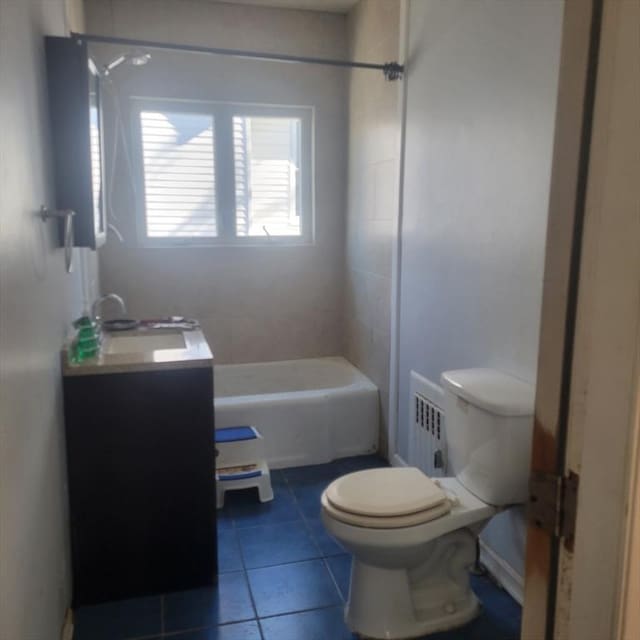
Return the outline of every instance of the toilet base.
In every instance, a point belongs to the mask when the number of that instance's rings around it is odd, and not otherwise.
[[[433,540],[426,561],[417,567],[406,569],[394,569],[366,564],[354,557],[352,567],[349,599],[345,611],[345,621],[351,630],[362,638],[378,640],[407,640],[420,637],[430,633],[452,629],[466,624],[478,615],[480,608],[479,603],[470,586],[469,568],[475,559],[475,536],[468,530],[462,529]]]

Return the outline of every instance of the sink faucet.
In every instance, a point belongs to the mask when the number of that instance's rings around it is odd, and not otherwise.
[[[99,298],[92,304],[91,311],[92,320],[97,321],[101,319],[97,314],[100,307],[105,301],[109,300],[113,300],[119,304],[122,318],[126,317],[126,306],[122,297],[114,293],[109,293]]]

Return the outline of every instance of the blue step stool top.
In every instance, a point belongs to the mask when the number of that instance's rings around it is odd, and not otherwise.
[[[260,470],[253,471],[244,473],[220,475],[218,477],[218,481],[241,480],[262,476],[262,471]]]
[[[215,430],[215,443],[224,443],[240,441],[252,440],[257,438],[255,431],[251,426],[238,426],[234,427],[230,427]]]

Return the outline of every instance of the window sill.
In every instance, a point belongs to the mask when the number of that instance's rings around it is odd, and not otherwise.
[[[199,242],[191,240],[187,241],[163,240],[154,241],[144,240],[140,241],[135,248],[146,249],[210,249],[223,248],[227,249],[232,248],[279,248],[302,247],[310,247],[315,246],[315,240],[304,238],[298,238],[296,239],[257,239],[242,241],[231,241],[227,240]]]

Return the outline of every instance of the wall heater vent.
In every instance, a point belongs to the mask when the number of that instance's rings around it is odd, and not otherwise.
[[[446,445],[444,412],[442,408],[444,394],[441,388],[414,371],[411,371],[410,409],[409,413],[411,441],[411,446],[409,454],[409,464],[417,467],[431,477],[440,477],[446,475]]]

